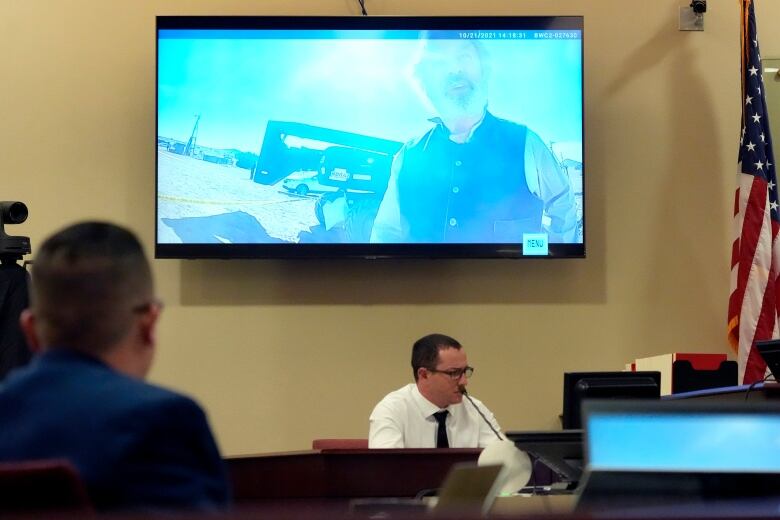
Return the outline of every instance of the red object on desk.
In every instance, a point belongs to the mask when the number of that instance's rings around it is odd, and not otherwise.
[[[705,354],[699,353],[675,353],[673,356],[673,361],[689,361],[695,370],[717,370],[720,366],[721,362],[727,360],[727,354],[713,354],[709,353]]]
[[[655,356],[636,359],[632,365],[632,371],[661,371],[661,395],[667,395],[680,392],[717,386],[737,385],[736,376],[732,382],[728,377],[730,367],[721,365],[727,361],[727,355],[718,353],[668,353]],[[687,370],[683,366],[681,370],[674,370],[675,363],[690,364]],[[675,372],[679,373],[685,379],[675,381]]]
[[[369,449],[367,437],[359,439],[355,438],[323,438],[321,439],[314,439],[312,442],[312,449],[316,450],[335,449]]]

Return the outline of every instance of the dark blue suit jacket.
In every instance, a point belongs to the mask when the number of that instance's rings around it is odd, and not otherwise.
[[[121,374],[94,358],[68,349],[53,349],[38,357],[28,366],[14,371],[0,387],[0,461],[27,460],[49,458],[67,458],[74,464],[85,482],[91,498],[98,509],[179,508],[213,509],[228,505],[229,494],[224,467],[203,411],[192,399]]]

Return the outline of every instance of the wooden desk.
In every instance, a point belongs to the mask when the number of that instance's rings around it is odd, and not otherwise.
[[[288,499],[341,499],[367,497],[413,497],[422,490],[439,487],[451,466],[459,462],[476,462],[481,449],[414,449],[346,450],[334,449],[265,454],[253,456],[232,457],[225,460],[233,488],[234,499],[237,503],[249,501]]]

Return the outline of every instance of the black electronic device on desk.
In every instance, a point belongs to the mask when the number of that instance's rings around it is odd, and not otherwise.
[[[576,511],[596,517],[621,517],[642,516],[646,518],[676,517],[773,516],[780,510],[780,444],[777,433],[780,429],[780,405],[769,402],[725,402],[693,400],[651,401],[589,401],[583,405],[585,465]]]
[[[756,341],[755,345],[770,371],[774,381],[780,381],[778,377],[780,374],[780,339],[773,339],[771,340]]]
[[[695,369],[690,360],[677,360],[672,363],[672,394],[683,393],[713,388],[723,388],[732,387],[736,385],[738,381],[738,365],[736,361],[730,360],[723,360],[715,370]]]
[[[640,371],[636,372],[620,371],[601,371],[599,372],[564,372],[562,425],[563,429],[578,429],[582,427],[580,410],[583,401],[590,399],[660,399],[661,373],[657,371]]]
[[[550,486],[549,491],[571,492],[576,488],[581,476],[583,467],[582,430],[565,430],[563,431],[510,431],[505,433],[506,437],[513,442],[517,448],[528,453],[554,471],[560,477],[560,486]],[[535,487],[533,481],[528,484]]]

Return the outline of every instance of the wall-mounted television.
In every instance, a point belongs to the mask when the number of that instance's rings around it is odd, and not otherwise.
[[[157,17],[156,178],[156,256],[160,258],[321,258],[325,257],[532,258],[584,257],[585,249],[583,122],[583,18],[578,16],[532,17],[195,17],[163,16]]]

